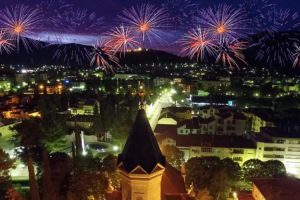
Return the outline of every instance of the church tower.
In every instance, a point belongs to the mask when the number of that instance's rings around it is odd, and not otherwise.
[[[161,186],[162,176],[164,172],[165,168],[165,158],[162,154],[155,138],[152,130],[149,123],[144,109],[140,109],[138,113],[128,138],[122,153],[118,157],[118,165],[121,177],[122,195],[122,200],[161,200]]]

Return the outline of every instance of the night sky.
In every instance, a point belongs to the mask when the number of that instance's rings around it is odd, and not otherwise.
[[[150,1],[136,0],[77,0],[71,1],[71,0],[64,1],[73,4],[73,8],[83,9],[87,9],[90,13],[94,12],[99,17],[103,17],[103,23],[100,32],[95,32],[79,29],[78,30],[66,31],[62,29],[53,31],[49,26],[45,27],[35,33],[34,37],[44,41],[53,41],[57,35],[61,36],[61,42],[66,43],[77,43],[91,45],[101,36],[110,29],[121,24],[116,19],[118,15],[120,15],[123,9],[142,4],[143,3],[148,3],[160,6],[168,0],[154,0]],[[171,15],[173,17],[177,17],[174,15],[185,13],[186,18],[182,19],[182,24],[176,24],[171,21],[172,27],[163,34],[161,35],[165,42],[152,44],[152,48],[158,48],[175,52],[178,51],[171,45],[166,45],[173,41],[177,40],[184,31],[189,30],[190,27],[185,25],[191,22],[186,21],[192,18],[189,10],[195,9],[195,4],[198,4],[197,9],[204,9],[209,6],[213,6],[224,3],[237,7],[241,4],[242,0],[174,0],[169,2],[174,2]],[[292,12],[300,12],[300,5],[299,0],[270,0],[269,3],[276,4],[277,9],[288,9]],[[0,0],[0,6],[3,7],[18,4],[18,3],[27,4],[33,7],[42,2],[37,0]],[[250,0],[253,1],[265,1],[263,0]],[[190,8],[188,5],[185,1],[190,3]],[[55,32],[55,37],[52,33]],[[61,1],[63,0],[56,0]]]

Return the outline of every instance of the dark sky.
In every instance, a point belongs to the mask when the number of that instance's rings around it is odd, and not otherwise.
[[[87,8],[97,12],[101,12],[105,16],[110,16],[118,13],[124,6],[128,6],[143,3],[148,3],[155,4],[159,5],[165,1],[163,0],[147,0],[149,1],[143,0],[66,0],[66,1],[77,5],[82,8]],[[270,3],[278,4],[280,7],[289,9],[297,11],[300,11],[300,0],[269,0]],[[233,5],[238,5],[243,0],[195,0],[194,2],[198,3],[204,7],[213,5],[221,3],[225,3]],[[28,4],[33,4],[41,2],[40,0],[0,0],[0,6],[3,6],[17,3]]]

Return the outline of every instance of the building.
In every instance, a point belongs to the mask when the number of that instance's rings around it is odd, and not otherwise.
[[[257,179],[253,181],[252,195],[254,199],[255,200],[299,200],[300,198],[300,181],[299,179],[284,177],[286,178],[281,178]]]
[[[239,113],[226,107],[215,107],[210,106],[199,109],[196,113],[194,111],[190,112],[191,111],[184,107],[175,108],[177,107],[170,107],[162,111],[162,115],[160,121],[159,119],[158,124],[163,125],[173,125],[177,127],[177,134],[180,135],[207,134],[230,135],[245,135],[247,124],[246,126],[247,121],[246,117],[241,113]]]
[[[264,127],[261,131],[255,138],[257,146],[256,154],[256,158],[265,161],[274,159],[279,160],[284,164],[286,168],[288,173],[292,174],[300,178],[300,136],[299,132],[288,132],[283,130],[279,128],[271,127]]]
[[[139,110],[135,121],[126,143],[122,152],[118,157],[118,166],[121,177],[121,191],[108,194],[107,200],[114,200],[118,199],[127,200],[172,200],[170,199],[187,200],[189,198],[185,189],[183,177],[179,171],[172,167],[165,161],[165,158],[162,154],[155,138],[146,116],[146,113],[143,109]]]
[[[268,109],[252,109],[250,110],[244,111],[243,114],[247,117],[249,124],[249,128],[248,126],[249,131],[257,133],[259,133],[261,128],[264,127],[272,127],[274,126],[274,122],[276,119],[277,114],[273,111]]]
[[[163,118],[168,118],[169,115],[175,119],[180,120],[185,120],[192,119],[192,108],[188,107],[177,107],[173,106],[171,107],[163,108],[161,112],[160,119]]]
[[[237,162],[241,165],[246,161],[250,159],[255,158],[256,152],[256,146],[254,142],[244,137],[240,136],[213,135],[179,135],[175,133],[170,133],[158,134],[157,133],[156,137],[160,145],[163,146],[168,145],[175,146],[184,153],[185,162],[191,158],[196,157],[206,157],[215,156],[221,158],[219,159],[229,158],[233,159],[233,161]]]
[[[77,106],[69,109],[71,113],[71,115],[90,115],[99,114],[100,112],[100,104],[98,100],[94,99],[89,99],[85,101],[82,101],[78,102]],[[98,113],[93,113],[97,110]]]

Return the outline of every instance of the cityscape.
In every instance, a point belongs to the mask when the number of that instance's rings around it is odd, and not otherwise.
[[[101,0],[79,1],[57,0],[0,1],[0,200],[300,200],[300,4],[291,0],[224,0],[153,0],[111,1]]]

